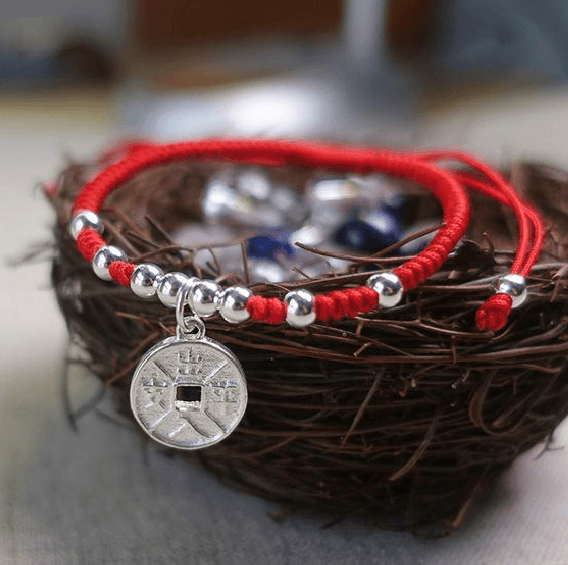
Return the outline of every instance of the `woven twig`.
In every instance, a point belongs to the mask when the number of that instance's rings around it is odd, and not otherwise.
[[[231,484],[294,508],[309,508],[339,516],[370,516],[380,527],[418,531],[435,526],[440,534],[459,526],[473,499],[522,452],[540,442],[549,441],[556,426],[568,414],[568,378],[566,369],[568,312],[567,253],[568,175],[549,167],[521,164],[511,170],[516,184],[543,211],[551,228],[542,257],[529,279],[530,300],[512,316],[507,328],[496,336],[475,331],[474,311],[486,299],[495,276],[507,272],[512,258],[509,216],[493,202],[476,198],[470,238],[438,274],[407,296],[400,306],[355,319],[313,326],[303,329],[247,323],[234,327],[217,318],[206,321],[208,335],[228,345],[241,360],[249,386],[249,404],[243,423],[229,439],[198,454],[205,466]],[[53,267],[53,284],[70,332],[89,354],[91,372],[115,390],[122,411],[128,413],[128,386],[133,371],[145,349],[174,331],[174,313],[157,302],[142,301],[128,290],[98,280],[74,247],[67,230],[72,200],[91,170],[88,165],[70,165],[49,196],[57,215],[55,234],[57,254]],[[132,259],[157,261],[165,271],[191,271],[196,250],[172,243],[170,234],[185,223],[200,220],[199,203],[205,180],[215,169],[214,165],[175,164],[142,174],[114,195],[102,215],[110,238],[130,253]],[[370,274],[362,271],[370,264],[394,266],[402,260],[399,256],[353,257],[353,267],[346,272],[278,285],[257,285],[253,290],[279,297],[299,285],[318,291],[363,282]],[[195,274],[231,283],[246,282],[246,275],[225,272],[216,247],[210,248],[211,262]],[[275,180],[284,181],[300,190],[313,172],[284,169],[270,172]],[[417,218],[436,206],[427,195],[412,196]]]

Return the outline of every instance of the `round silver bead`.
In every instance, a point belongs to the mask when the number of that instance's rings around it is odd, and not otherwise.
[[[82,211],[75,215],[70,224],[69,229],[70,235],[76,240],[81,231],[87,228],[94,229],[100,233],[103,231],[103,225],[98,215],[91,211]]]
[[[128,256],[119,248],[115,246],[102,246],[95,254],[92,261],[92,266],[95,273],[99,278],[106,281],[110,281],[111,277],[109,271],[110,264],[116,261],[126,261]]]
[[[293,327],[304,327],[309,325],[315,321],[316,317],[314,306],[314,296],[310,291],[303,289],[289,292],[285,297],[284,300],[287,305],[287,315],[286,320],[289,325]]]
[[[160,301],[166,306],[172,308],[176,307],[178,293],[184,285],[190,281],[190,277],[180,272],[174,272],[172,273],[168,273],[157,279],[156,293]]]
[[[221,289],[214,281],[208,280],[198,280],[192,287],[189,292],[189,303],[192,307],[196,315],[200,317],[207,317],[211,316],[216,312]]]
[[[138,296],[144,298],[152,298],[156,293],[157,282],[163,275],[163,271],[157,266],[153,264],[139,264],[134,270],[131,280],[131,290]]]
[[[227,321],[231,323],[238,323],[243,322],[249,318],[250,316],[247,310],[247,301],[252,295],[252,291],[245,287],[233,286],[225,289],[219,297],[218,308],[220,315]]]
[[[402,284],[398,276],[389,272],[373,275],[368,279],[366,285],[379,294],[379,305],[386,307],[392,307],[399,303],[403,295],[403,289]]]
[[[498,293],[505,293],[512,297],[512,308],[515,308],[521,305],[527,298],[527,292],[525,280],[523,276],[516,274],[509,274],[500,278],[497,284],[496,291]]]

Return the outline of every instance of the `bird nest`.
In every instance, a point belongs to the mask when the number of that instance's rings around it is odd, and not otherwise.
[[[468,237],[439,272],[407,295],[399,306],[339,322],[315,323],[307,329],[248,322],[234,327],[216,316],[206,321],[208,335],[228,346],[238,356],[246,375],[250,401],[243,421],[229,439],[196,454],[205,467],[234,486],[292,508],[322,511],[333,517],[370,516],[379,527],[417,531],[434,527],[441,534],[458,527],[472,502],[519,454],[543,441],[548,446],[555,428],[568,413],[567,328],[568,323],[567,260],[568,175],[551,167],[522,163],[509,171],[518,189],[541,210],[549,227],[545,248],[528,281],[530,299],[512,315],[506,329],[494,335],[475,331],[474,312],[490,293],[494,278],[508,272],[514,255],[515,219],[491,200],[473,199],[473,223]],[[131,376],[144,351],[175,331],[175,314],[157,301],[143,301],[127,289],[99,280],[77,250],[67,230],[73,199],[93,172],[95,164],[71,164],[46,192],[57,214],[53,285],[72,338],[88,352],[90,372],[115,391],[120,411],[130,414],[128,401]],[[132,260],[157,262],[165,272],[180,271],[230,284],[247,283],[246,253],[243,253],[244,275],[226,271],[222,258],[222,244],[193,246],[176,244],[171,235],[186,224],[202,221],[200,201],[207,179],[219,168],[214,164],[177,163],[144,172],[115,192],[101,212],[108,240],[127,250]],[[374,255],[350,257],[351,266],[343,272],[329,272],[307,282],[298,272],[289,283],[251,285],[254,292],[282,298],[288,290],[303,286],[315,292],[364,283],[371,269],[393,268],[404,260],[391,249]],[[267,171],[273,182],[284,182],[301,192],[315,172],[301,169],[284,168]],[[436,205],[430,193],[403,186],[411,194],[412,210],[418,220]],[[194,263],[197,249],[208,248],[211,259],[198,267]]]

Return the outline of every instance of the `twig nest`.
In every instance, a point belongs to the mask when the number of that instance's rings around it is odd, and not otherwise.
[[[175,314],[172,301],[176,285],[183,285],[193,276],[212,281],[190,290],[194,308],[204,317],[221,309],[206,321],[208,335],[228,346],[239,357],[249,385],[249,406],[240,426],[227,441],[198,453],[205,467],[236,487],[295,508],[312,508],[335,516],[368,515],[383,528],[444,533],[458,526],[471,502],[520,453],[551,437],[554,429],[568,413],[568,377],[566,369],[568,312],[567,272],[568,229],[563,215],[568,213],[568,176],[554,169],[526,164],[516,166],[512,172],[526,199],[535,201],[552,227],[539,262],[526,282],[530,298],[514,310],[507,328],[495,335],[475,330],[475,310],[492,294],[495,282],[510,271],[512,253],[506,213],[487,200],[475,199],[472,232],[438,274],[399,301],[395,281],[376,280],[394,307],[338,322],[303,324],[313,316],[313,303],[301,292],[303,274],[291,273],[289,282],[248,284],[246,270],[225,252],[227,241],[191,245],[174,241],[174,235],[205,219],[200,211],[207,179],[222,173],[218,166],[177,163],[143,173],[114,194],[101,213],[109,244],[121,247],[134,261],[157,266],[155,271],[141,266],[133,279],[136,294],[99,279],[78,253],[68,227],[72,200],[92,171],[92,165],[70,165],[47,194],[57,213],[53,286],[70,331],[90,355],[92,374],[114,389],[121,409],[128,414],[128,390],[133,371],[145,349],[175,331]],[[388,270],[405,259],[396,255],[330,260],[326,271],[313,275],[309,288],[313,292],[332,290],[337,283],[360,285],[369,278],[369,265]],[[295,323],[272,326],[247,320],[235,328],[233,322],[244,319],[242,286],[267,296],[287,297],[287,316]],[[300,194],[316,173],[294,169],[280,169],[269,172],[272,186],[285,182]],[[435,205],[427,194],[411,195],[414,220],[419,223]],[[242,248],[251,231],[233,244]],[[203,251],[211,255],[200,263],[195,258]],[[157,293],[159,300],[140,300]]]

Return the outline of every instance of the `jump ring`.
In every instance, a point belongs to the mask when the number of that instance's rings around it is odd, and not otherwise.
[[[189,292],[193,283],[194,282],[187,281],[181,288],[178,293],[176,303],[176,318],[178,334],[185,338],[200,339],[205,335],[205,326],[202,320],[196,315],[188,301]],[[186,304],[190,308],[192,315],[190,316],[185,316],[185,310]]]

